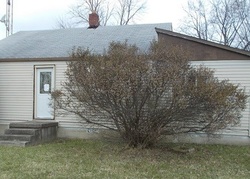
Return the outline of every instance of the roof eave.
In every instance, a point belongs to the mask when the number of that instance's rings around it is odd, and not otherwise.
[[[0,63],[3,62],[43,62],[58,61],[68,61],[72,58],[68,57],[50,57],[48,58],[0,58]]]

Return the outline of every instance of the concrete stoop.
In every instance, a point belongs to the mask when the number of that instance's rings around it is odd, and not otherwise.
[[[25,122],[11,123],[9,125],[9,129],[6,129],[3,135],[0,135],[0,145],[15,146],[19,146],[24,147],[30,145],[35,145],[40,143],[47,142],[53,140],[57,138],[57,131],[58,123],[49,121],[50,122],[44,121],[29,121]]]

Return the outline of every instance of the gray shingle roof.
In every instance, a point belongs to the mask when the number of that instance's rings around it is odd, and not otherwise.
[[[135,44],[142,50],[147,50],[150,44],[153,39],[157,39],[157,34],[155,30],[156,27],[163,29],[172,30],[172,26],[171,23],[162,23],[160,24],[148,24],[138,25],[116,26],[111,26],[99,27],[96,29],[79,28],[71,29],[45,30],[37,31],[22,31],[12,35],[0,41],[0,59],[36,58],[47,58],[64,57],[68,57],[73,47],[79,47],[88,48],[96,53],[101,53],[108,48],[110,42],[115,41],[124,42],[126,39],[129,44]]]

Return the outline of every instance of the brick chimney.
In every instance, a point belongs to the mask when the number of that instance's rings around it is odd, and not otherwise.
[[[89,27],[87,28],[97,28],[99,25],[99,15],[94,11],[93,10],[91,14],[89,14]]]

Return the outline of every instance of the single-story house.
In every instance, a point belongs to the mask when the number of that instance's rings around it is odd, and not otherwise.
[[[83,124],[73,115],[55,116],[54,111],[50,105],[49,94],[51,90],[60,89],[61,85],[65,78],[64,73],[67,66],[66,62],[70,59],[69,57],[74,47],[88,48],[95,53],[103,53],[108,47],[111,41],[115,41],[126,42],[130,44],[135,44],[142,50],[147,50],[153,40],[157,40],[157,35],[155,27],[163,29],[172,30],[172,23],[161,23],[159,24],[129,25],[125,26],[109,26],[89,28],[60,29],[56,30],[27,31],[19,32],[8,37],[0,41],[0,133],[3,133],[10,123],[15,122],[38,120],[53,120],[59,123],[58,132],[58,137],[80,137],[85,134],[79,134],[79,132],[88,133],[93,132],[93,127]]]
[[[50,91],[61,88],[61,85],[65,78],[64,74],[70,54],[73,48],[78,46],[89,49],[96,53],[101,53],[108,48],[110,42],[114,41],[118,41],[122,42],[126,41],[130,44],[135,44],[142,50],[147,50],[152,40],[164,41],[168,45],[179,45],[192,53],[191,60],[193,65],[203,64],[215,70],[215,75],[222,79],[229,79],[231,82],[239,84],[244,88],[247,94],[250,94],[250,53],[192,37],[172,32],[172,27],[171,23],[162,23],[160,24],[153,24],[99,27],[90,25],[91,28],[81,28],[52,30],[30,31],[19,32],[7,38],[0,41],[0,134],[12,122],[30,121],[37,120],[53,120],[59,123],[58,132],[58,137],[89,137],[95,134],[95,129],[87,124],[80,123],[78,119],[72,115],[56,116],[49,104],[49,95]],[[225,140],[235,137],[235,141],[250,142],[250,106],[248,101],[247,108],[243,113],[243,116],[239,125],[229,129],[224,132]],[[191,139],[199,140],[196,135]]]
[[[215,76],[222,80],[222,79],[226,79],[235,84],[239,84],[241,88],[244,89],[246,94],[250,96],[250,52],[226,46],[212,42],[200,39],[182,34],[167,30],[156,28],[156,33],[157,31],[159,41],[164,42],[167,46],[171,46],[176,45],[189,52],[191,64],[196,66],[203,65],[210,68],[214,70]],[[250,98],[248,98],[247,103],[246,109],[242,113],[242,117],[239,125],[233,127],[229,127],[227,130],[223,131],[223,137],[217,140],[218,142],[233,143],[246,143],[250,144]],[[199,140],[196,136],[192,136],[195,141]]]

